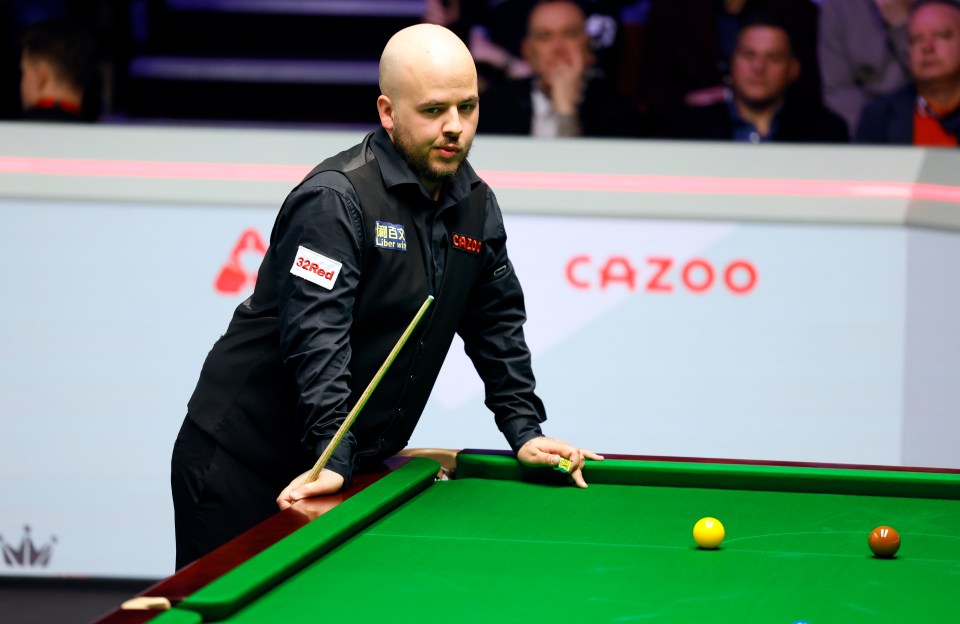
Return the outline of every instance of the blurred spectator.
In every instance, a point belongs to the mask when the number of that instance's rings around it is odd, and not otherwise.
[[[525,22],[533,3],[529,0],[503,0],[499,2],[490,2],[483,0],[426,0],[423,21],[448,27],[456,33],[468,46],[477,65],[480,92],[484,92],[489,85],[498,83],[507,78],[518,78],[530,76],[530,69],[521,58],[520,47]]]
[[[98,112],[90,110],[87,93],[96,88],[97,66],[96,42],[92,34],[82,26],[65,20],[54,20],[39,23],[26,30],[21,39],[21,101],[24,119],[38,121],[78,121],[95,119]]]
[[[627,98],[616,93],[604,78],[591,74],[594,57],[589,46],[584,13],[575,1],[569,0],[548,0],[537,4],[529,16],[527,34],[522,45],[523,56],[533,71],[532,78],[508,81],[490,89],[481,99],[480,131],[495,134],[530,135],[540,137],[602,136],[638,136],[640,132],[639,115]]]
[[[504,80],[531,77],[531,70],[524,57],[522,49],[529,14],[540,0],[426,0],[423,21],[443,25],[457,33],[467,44],[478,66],[481,93],[488,87]],[[619,16],[622,7],[638,0],[575,0],[586,14],[586,28],[595,60],[594,68],[609,74],[615,73],[619,59]]]
[[[913,81],[901,90],[877,100],[864,109],[856,135],[857,142],[933,146],[957,146],[960,133],[960,0],[917,0],[910,14],[908,25],[909,41],[909,65]]]
[[[820,102],[820,79],[815,48],[818,8],[811,0],[654,0],[647,19],[644,52],[641,61],[641,101],[644,108],[658,115],[666,115],[686,105],[706,105],[721,101],[729,82],[729,63],[741,24],[756,12],[772,16],[782,23],[790,25],[794,35],[795,54],[804,70],[792,89],[798,97]]]
[[[641,91],[642,87],[640,74],[642,70],[641,60],[645,52],[645,42],[647,22],[650,10],[654,0],[635,0],[622,7],[620,14],[619,36],[620,40],[618,64],[616,76],[618,91],[629,97],[637,103],[641,102]]]
[[[821,0],[818,46],[824,100],[826,105],[845,119],[851,132],[855,131],[863,106],[879,97],[900,89],[909,82],[907,30],[907,19],[914,0]]]
[[[741,28],[731,60],[731,87],[723,101],[706,106],[684,108],[674,119],[672,135],[676,138],[726,140],[756,143],[763,142],[848,142],[849,136],[844,120],[818,103],[789,94],[789,88],[801,74],[801,65],[793,50],[789,31],[774,19],[756,17]]]

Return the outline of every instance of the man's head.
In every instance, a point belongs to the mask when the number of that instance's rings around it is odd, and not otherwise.
[[[551,69],[560,64],[584,67],[593,64],[593,55],[590,49],[590,41],[587,33],[585,14],[578,4],[572,0],[546,0],[535,5],[529,14],[527,32],[522,44],[522,52],[526,61],[535,75],[543,78],[550,75]]]
[[[38,24],[27,30],[21,38],[21,104],[25,110],[33,108],[39,100],[47,98],[79,106],[82,102],[85,91],[94,79],[96,71],[96,45],[93,36],[85,29],[78,25],[63,21],[51,21]]]
[[[744,24],[738,35],[737,42],[731,61],[731,73],[733,92],[737,101],[751,108],[759,110],[779,105],[785,97],[788,87],[798,79],[800,72],[800,65],[794,54],[789,33],[784,27],[773,22],[757,18]]]
[[[455,175],[466,158],[477,129],[479,96],[475,64],[468,49],[458,37],[446,28],[430,24],[420,24],[400,30],[388,42],[381,56],[379,77],[381,93],[377,103],[381,123],[408,164],[429,192],[435,193],[441,184]]]
[[[908,24],[909,42],[909,62],[911,71],[919,90],[923,91],[925,87],[944,85],[960,86],[960,3],[943,0],[919,0],[911,12]]]

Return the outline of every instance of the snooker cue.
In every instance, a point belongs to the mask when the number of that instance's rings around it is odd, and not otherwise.
[[[435,298],[431,295],[426,299],[389,354],[356,403],[350,411],[334,436],[311,470],[307,475],[302,485],[306,485],[315,481],[320,473],[328,462],[333,453],[380,381],[387,371],[397,355],[404,345]]]

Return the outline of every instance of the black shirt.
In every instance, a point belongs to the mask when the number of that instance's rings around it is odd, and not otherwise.
[[[466,162],[436,201],[430,199],[382,128],[353,148],[320,164],[287,198],[277,218],[253,295],[238,307],[227,331],[208,356],[187,414],[229,452],[258,471],[289,479],[310,466],[331,438],[428,293],[437,296],[433,307],[377,388],[327,466],[349,478],[356,462],[377,461],[403,448],[421,414],[455,332],[459,334],[486,387],[486,402],[514,451],[539,432],[546,413],[538,397],[522,328],[525,317],[522,292],[506,251],[506,236],[495,196]],[[305,258],[320,266],[319,273],[306,274],[297,266]]]

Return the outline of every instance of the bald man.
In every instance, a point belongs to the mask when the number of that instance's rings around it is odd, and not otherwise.
[[[917,0],[911,9],[907,25],[909,48],[909,63],[913,82],[900,90],[878,99],[864,108],[856,134],[856,141],[862,143],[892,144],[955,148],[960,146],[960,0]]]
[[[571,460],[571,481],[584,488],[583,461],[602,457],[542,435],[545,408],[534,392],[535,382],[522,328],[525,318],[522,291],[507,254],[501,213],[494,195],[466,160],[478,124],[478,91],[475,64],[463,43],[446,28],[424,24],[401,30],[386,44],[380,63],[379,129],[352,148],[322,162],[289,194],[277,217],[253,295],[238,307],[228,329],[207,356],[174,449],[172,477],[177,542],[177,567],[181,567],[298,500],[337,492],[356,470],[371,467],[404,448],[422,412],[455,333],[459,334],[487,389],[486,402],[509,445],[526,465],[556,466],[564,458]],[[428,294],[436,296],[434,304],[381,381],[317,480],[304,486],[304,474],[324,450]]]

